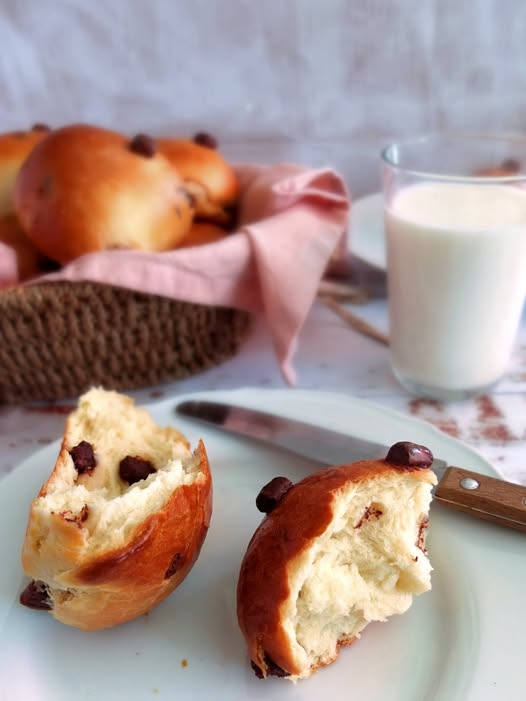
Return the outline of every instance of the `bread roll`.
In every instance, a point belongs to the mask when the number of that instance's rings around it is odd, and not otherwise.
[[[60,622],[87,630],[93,630],[117,625],[147,612],[169,595],[186,577],[198,556],[210,523],[212,493],[210,473],[205,448],[201,441],[194,454],[190,450],[187,441],[176,429],[158,427],[146,411],[135,407],[131,399],[115,392],[93,389],[80,398],[77,409],[68,418],[62,445],[54,470],[31,505],[22,555],[23,570],[33,580],[21,595],[21,603],[48,611]]]
[[[0,217],[13,212],[13,204],[12,197],[14,184],[21,166],[35,146],[50,131],[46,125],[36,124],[31,130],[10,132],[0,135]]]
[[[34,149],[20,171],[15,186],[14,197],[16,213],[24,230],[38,248],[49,258],[65,264],[86,253],[115,248],[127,248],[152,251],[164,251],[175,247],[189,230],[194,214],[193,200],[174,168],[157,150],[155,142],[146,135],[138,135],[132,139],[113,131],[85,125],[72,125],[53,132]]]
[[[211,136],[202,133],[195,136],[193,141],[184,139],[166,138],[161,138],[157,141],[160,152],[172,163],[184,181],[187,188],[195,199],[196,218],[217,223],[221,226],[230,227],[233,222],[233,209],[236,205],[239,194],[239,184],[236,174],[217,149],[215,140]]]
[[[431,469],[432,455],[425,447],[400,442],[391,448],[386,460],[369,460],[322,470],[293,485],[285,478],[276,478],[260,492],[257,501],[259,508],[267,513],[251,540],[241,566],[237,592],[238,621],[246,640],[253,669],[260,678],[274,675],[296,680],[308,677],[321,666],[331,663],[338,655],[340,646],[352,643],[370,621],[385,621],[390,615],[404,613],[411,604],[413,595],[429,590],[431,566],[426,555],[425,540],[432,485],[437,481]]]

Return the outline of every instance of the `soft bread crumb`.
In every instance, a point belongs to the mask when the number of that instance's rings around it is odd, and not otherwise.
[[[370,621],[384,621],[391,615],[404,613],[411,605],[413,594],[419,594],[429,589],[431,567],[429,561],[418,547],[415,538],[415,512],[420,522],[426,515],[429,503],[429,486],[421,482],[415,494],[414,484],[401,480],[395,486],[385,479],[376,481],[375,494],[382,493],[381,501],[371,502],[370,489],[353,484],[341,492],[335,503],[335,516],[327,529],[301,557],[295,567],[291,566],[290,586],[293,593],[285,627],[292,631],[296,642],[296,655],[309,668],[325,664],[335,658],[340,641],[350,641],[357,637]],[[411,508],[400,509],[398,504],[406,504]]]
[[[158,427],[147,411],[135,406],[132,398],[110,391],[92,389],[81,397],[78,408],[72,413],[63,446],[67,450],[60,471],[56,471],[46,486],[46,494],[40,497],[34,507],[42,516],[69,511],[72,515],[79,514],[87,504],[89,514],[85,522],[85,544],[92,552],[118,547],[125,541],[138,522],[161,508],[168,497],[179,486],[192,484],[196,480],[203,479],[198,460],[193,456],[184,438],[175,429]],[[130,485],[119,478],[119,463],[127,455],[138,456],[151,462],[157,470],[145,479]],[[82,441],[92,444],[97,460],[96,469],[79,475],[69,451]]]

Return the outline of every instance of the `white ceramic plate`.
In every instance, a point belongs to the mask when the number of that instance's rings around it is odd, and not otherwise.
[[[382,193],[376,193],[353,201],[351,212],[349,243],[352,254],[372,265],[380,269],[386,269],[386,250],[384,229],[383,198]]]
[[[428,546],[434,569],[432,591],[417,598],[409,612],[386,623],[369,625],[358,643],[342,651],[337,662],[296,685],[281,679],[257,680],[249,666],[245,646],[235,619],[235,591],[239,565],[249,538],[261,518],[253,502],[261,486],[279,473],[295,480],[308,473],[313,465],[245,440],[237,440],[173,415],[174,399],[149,406],[154,417],[163,424],[176,423],[194,443],[202,435],[207,445],[214,477],[214,511],[211,528],[199,560],[185,582],[169,598],[148,615],[114,629],[90,633],[63,626],[46,613],[28,610],[18,604],[18,596],[25,583],[18,560],[29,504],[52,467],[59,448],[58,442],[35,454],[0,483],[0,532],[2,536],[2,560],[0,572],[0,700],[43,701],[201,699],[227,700],[256,699],[340,700],[353,698],[371,701],[517,701],[524,698],[523,661],[526,616],[524,590],[526,542],[525,536],[433,506]],[[309,391],[245,389],[234,392],[203,393],[198,396],[230,400],[271,410],[389,444],[401,440],[414,440],[429,446],[436,454],[458,465],[488,474],[495,474],[490,465],[465,445],[441,433],[428,424],[350,397]]]

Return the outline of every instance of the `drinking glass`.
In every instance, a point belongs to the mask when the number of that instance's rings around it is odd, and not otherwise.
[[[395,375],[401,384],[414,394],[441,400],[458,400],[490,391],[505,373],[513,349],[526,291],[526,170],[526,140],[516,137],[456,134],[432,134],[427,136],[390,144],[382,152],[385,227],[386,231],[391,364]]]

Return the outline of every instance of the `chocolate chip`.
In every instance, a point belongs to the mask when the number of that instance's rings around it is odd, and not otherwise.
[[[263,673],[261,669],[255,662],[251,660],[250,665],[251,663],[251,667],[255,673],[256,677],[259,679],[263,679],[264,677]]]
[[[133,137],[129,145],[131,151],[140,155],[150,158],[154,156],[156,152],[156,144],[153,138],[143,133],[139,133]]]
[[[47,124],[43,123],[35,123],[31,128],[32,131],[51,131],[50,127]]]
[[[135,483],[148,477],[148,475],[156,472],[156,470],[150,461],[136,456],[127,456],[122,459],[119,465],[119,476],[130,485]]]
[[[69,452],[73,460],[75,468],[80,475],[91,470],[97,466],[97,460],[92,445],[86,441],[81,441],[78,445],[72,448]]]
[[[287,677],[289,676],[288,672],[287,672],[278,665],[267,655],[265,655],[265,662],[267,666],[267,673],[272,676],[283,677]]]
[[[29,608],[40,610],[51,610],[53,606],[47,586],[42,581],[32,580],[21,593],[19,599],[21,604]]]
[[[38,263],[37,264],[40,271],[45,272],[53,272],[57,271],[61,269],[61,264],[45,256],[40,255],[38,259]]]
[[[383,511],[378,505],[372,504],[367,506],[362,516],[357,524],[354,528],[357,529],[361,528],[364,522],[368,521],[373,518],[376,519],[380,518],[383,514]]]
[[[256,505],[259,511],[269,514],[274,509],[285,495],[291,488],[293,484],[290,480],[284,477],[275,477],[261,489],[256,499]]]
[[[289,673],[284,670],[278,665],[266,654],[264,656],[264,660],[267,670],[267,676],[288,677]],[[264,675],[262,670],[255,662],[251,660],[251,666],[255,673],[256,677],[263,680]]]
[[[167,579],[173,576],[182,566],[184,562],[184,555],[178,551],[173,557],[164,575],[164,578]]]
[[[421,522],[420,521],[419,527],[416,546],[425,554],[427,554],[427,549],[425,548],[426,534],[426,530],[429,525],[429,518],[425,516]]]
[[[217,140],[213,136],[208,133],[204,132],[199,132],[195,134],[194,139],[193,139],[195,143],[211,149],[216,149],[218,145]]]
[[[391,446],[385,459],[387,463],[391,464],[396,467],[400,466],[408,469],[415,468],[425,468],[430,467],[433,462],[433,454],[427,447],[410,442],[398,442]]]
[[[65,520],[76,524],[80,528],[82,523],[88,519],[89,515],[89,508],[87,504],[84,505],[79,513],[75,513],[70,510],[66,510],[58,513]]]

